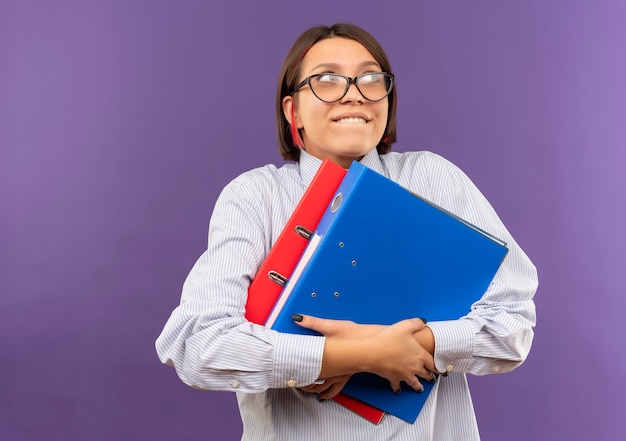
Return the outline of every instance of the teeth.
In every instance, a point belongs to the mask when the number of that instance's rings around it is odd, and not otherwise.
[[[360,123],[366,123],[366,120],[362,118],[343,118],[339,120],[336,121],[339,123],[345,124]]]

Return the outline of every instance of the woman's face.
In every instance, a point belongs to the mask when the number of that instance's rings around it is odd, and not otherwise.
[[[292,97],[285,97],[283,101],[283,111],[292,125],[291,110],[293,105],[296,127],[300,129],[305,151],[321,159],[327,158],[347,169],[353,160],[358,160],[378,145],[384,133],[387,124],[388,110],[388,98],[375,102],[365,100],[353,83],[347,93],[341,100],[333,103],[326,103],[316,98],[308,85],[302,88]],[[299,83],[311,74],[338,73],[352,78],[364,73],[381,71],[381,67],[363,45],[356,41],[344,38],[335,37],[320,41],[311,47],[302,62]]]

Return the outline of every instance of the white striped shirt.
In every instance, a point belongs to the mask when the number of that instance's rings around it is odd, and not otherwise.
[[[508,232],[488,202],[463,172],[440,156],[427,152],[377,154],[374,149],[360,162],[508,243],[509,253],[483,297],[474,305],[470,314],[456,321],[428,322],[436,341],[435,364],[439,371],[451,371],[448,376],[439,378],[416,422],[410,424],[389,415],[377,426],[330,400],[319,402],[316,395],[303,392],[297,388],[313,383],[320,374],[324,337],[284,334],[245,321],[244,313],[248,287],[322,161],[302,151],[300,164],[287,164],[279,168],[269,165],[246,172],[227,185],[218,199],[209,226],[208,248],[194,266],[184,284],[180,305],[173,312],[155,345],[161,361],[174,367],[181,380],[194,388],[237,392],[244,431],[242,441],[291,441],[296,440],[350,441],[383,440],[411,441],[478,440],[479,434],[465,374],[483,375],[508,372],[523,362],[530,349],[535,321],[534,294],[537,287],[536,269]]]

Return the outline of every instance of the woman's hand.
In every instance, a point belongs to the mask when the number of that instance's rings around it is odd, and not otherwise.
[[[300,317],[296,315],[296,322],[302,326],[319,332],[327,337],[322,364],[322,377],[329,378],[359,372],[371,372],[388,379],[393,390],[399,393],[401,380],[405,382],[417,391],[424,389],[416,376],[418,376],[428,381],[435,381],[433,354],[427,349],[434,348],[434,341],[430,330],[421,319],[404,320],[390,326],[378,325],[364,325],[342,320],[330,320],[307,316],[302,316],[302,320],[298,321]],[[419,342],[433,343],[423,345]]]
[[[416,334],[420,332],[431,332],[420,318],[401,321],[385,328],[371,338],[371,349],[376,352],[375,362],[372,368],[371,372],[388,379],[393,390],[399,393],[400,389],[400,382],[404,381],[416,391],[422,391],[423,387],[417,377],[433,382],[436,378],[434,372],[436,372],[433,355],[426,350],[418,341]]]
[[[331,320],[323,319],[311,316],[303,316],[303,320],[299,324],[303,326],[317,331],[328,337],[344,338],[348,339],[355,338],[362,338],[373,335],[383,329],[384,325],[360,325],[352,321],[340,320]],[[344,375],[334,376],[324,379],[324,383],[320,384],[313,384],[301,388],[304,392],[316,393],[320,393],[319,400],[330,399],[337,395],[343,388],[352,375]]]
[[[308,316],[294,315],[294,321],[303,327],[317,331],[327,337],[348,338],[346,339],[357,338],[363,338],[372,336],[385,328],[385,325],[369,324],[358,324],[352,321],[346,320],[340,320],[324,319],[312,316]]]
[[[320,384],[312,384],[308,386],[302,387],[301,390],[311,393],[318,393],[320,400],[330,399],[337,395],[343,388],[349,379],[350,379],[351,375],[344,375],[340,376],[337,376],[324,379],[324,382]]]

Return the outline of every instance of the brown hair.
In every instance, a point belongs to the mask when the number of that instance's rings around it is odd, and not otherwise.
[[[340,23],[329,26],[316,26],[307,30],[297,39],[288,53],[280,72],[276,100],[276,111],[279,148],[282,157],[286,160],[298,161],[300,156],[298,145],[301,141],[293,137],[298,131],[292,129],[283,112],[282,102],[284,97],[289,96],[297,84],[300,73],[300,65],[308,50],[316,43],[322,40],[334,37],[341,37],[357,41],[367,49],[385,72],[393,74],[390,63],[383,49],[373,36],[363,29],[353,24]],[[396,140],[396,89],[395,85],[388,97],[389,103],[387,126],[381,140],[377,146],[378,153],[385,153],[391,150],[391,146]]]

